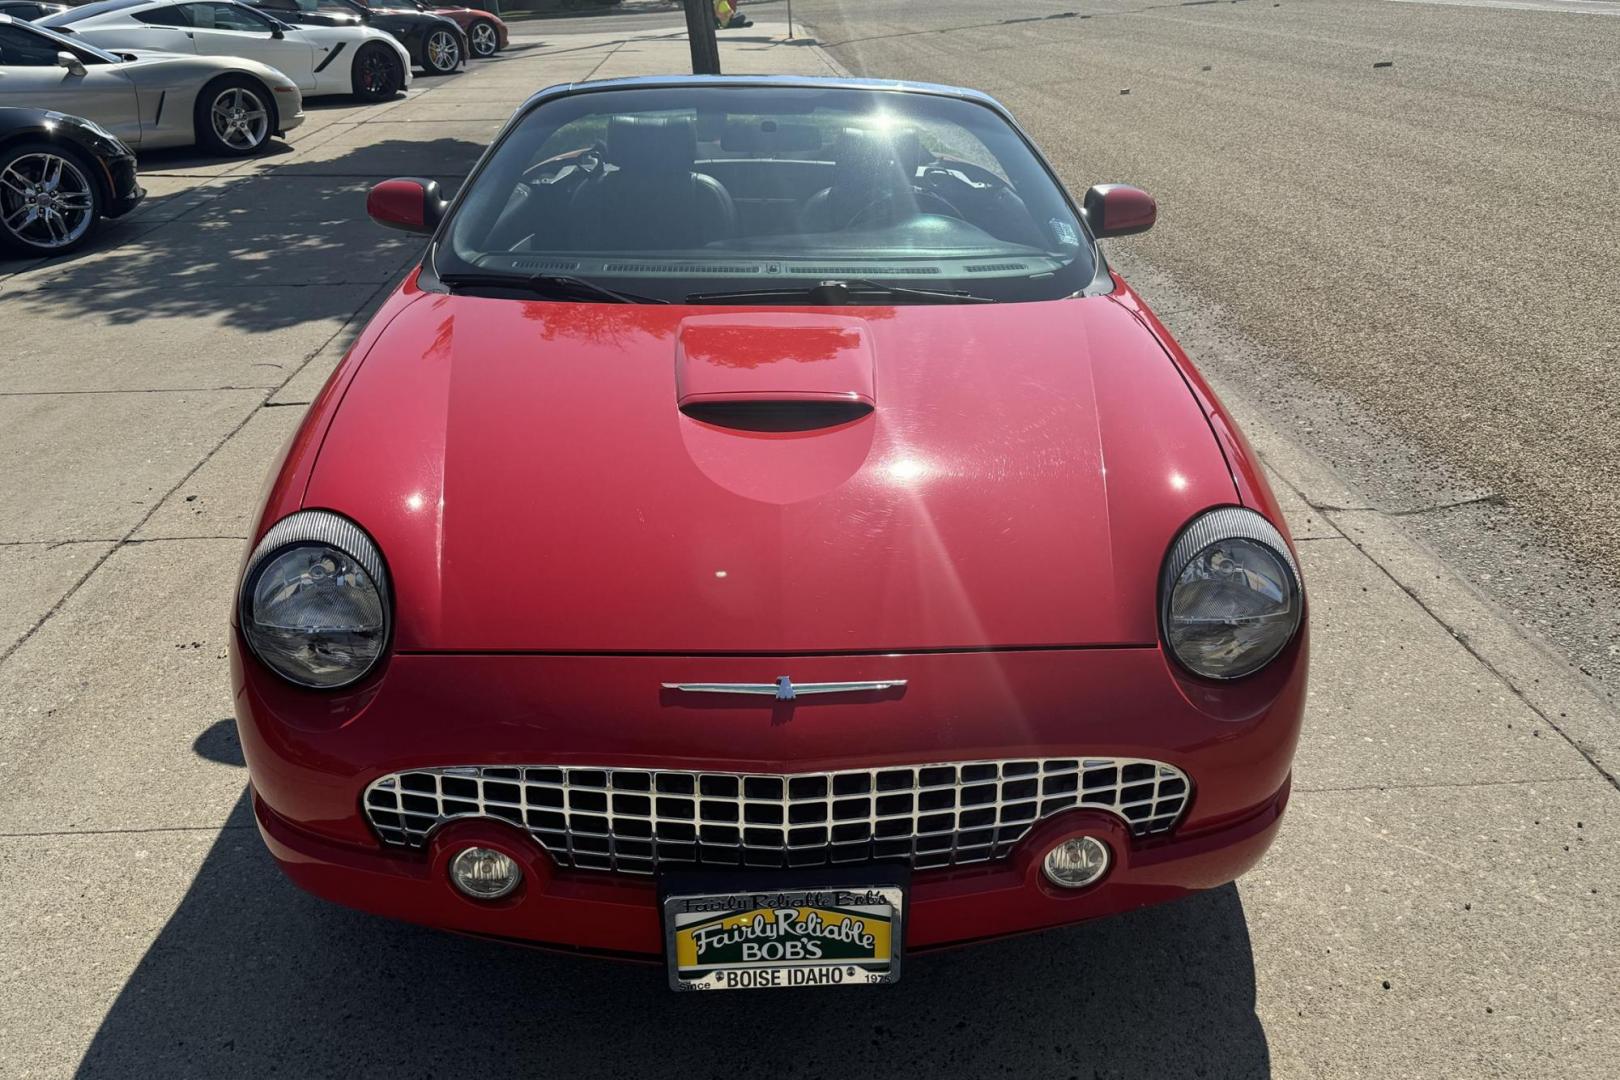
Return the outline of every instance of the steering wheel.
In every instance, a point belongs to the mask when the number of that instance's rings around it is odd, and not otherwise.
[[[913,188],[911,193],[915,201],[918,214],[941,214],[963,220],[965,216],[953,204],[935,192]],[[896,202],[902,195],[902,191],[891,191],[871,201],[847,221],[843,228],[852,229],[862,225],[880,209]]]

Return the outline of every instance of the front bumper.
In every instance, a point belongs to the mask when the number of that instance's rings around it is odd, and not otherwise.
[[[1305,699],[1306,645],[1304,633],[1271,668],[1238,684],[1210,684],[1180,676],[1156,648],[1031,650],[1007,652],[778,658],[485,655],[395,655],[365,684],[337,695],[302,692],[265,673],[235,639],[232,657],[238,719],[262,835],[285,872],[306,890],[351,907],[444,929],[596,952],[654,956],[663,949],[654,878],[560,867],[533,838],[511,824],[485,818],[456,819],[438,828],[423,849],[384,848],[360,811],[363,790],[383,774],[430,766],[534,764],[791,773],[1014,757],[1109,756],[1163,760],[1192,778],[1193,800],[1169,835],[1132,836],[1118,816],[1080,807],[1045,818],[998,862],[912,872],[906,947],[916,949],[1028,931],[1124,911],[1230,882],[1256,862],[1277,833]],[[797,681],[907,679],[905,693],[871,700],[697,700],[659,690],[661,682],[772,681],[785,670]],[[466,900],[449,885],[444,866],[453,850],[470,843],[498,847],[521,863],[526,882],[515,896],[490,905]],[[1099,885],[1069,894],[1044,882],[1039,863],[1051,846],[1080,830],[1105,838],[1114,852],[1114,866]],[[755,883],[771,871],[739,871]]]
[[[109,219],[120,217],[130,212],[144,200],[146,192],[138,180],[138,168],[136,158],[132,155],[104,161],[111,196],[102,214]]]
[[[660,958],[664,944],[656,883],[651,879],[557,869],[553,859],[515,828],[484,820],[457,820],[437,832],[425,852],[359,849],[324,841],[277,816],[255,793],[253,804],[261,835],[287,877],[306,891],[342,905],[425,926],[543,946],[647,960]],[[955,871],[915,873],[907,899],[906,949],[916,951],[1027,932],[1120,913],[1228,883],[1255,865],[1274,839],[1289,795],[1288,783],[1248,815],[1224,827],[1136,849],[1123,825],[1113,816],[1081,809],[1044,822],[1004,861]],[[491,904],[469,901],[451,886],[446,872],[451,855],[468,844],[495,847],[520,862],[525,881],[513,895]],[[1104,837],[1117,855],[1107,878],[1094,887],[1069,893],[1046,883],[1040,868],[1046,850],[1079,831]],[[769,881],[769,872],[738,871],[740,881]]]
[[[277,87],[275,103],[277,107],[278,135],[283,135],[305,123],[306,116],[302,109],[302,96],[295,87]]]

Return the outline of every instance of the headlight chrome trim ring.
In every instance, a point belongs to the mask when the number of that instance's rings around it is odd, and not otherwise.
[[[1270,660],[1251,671],[1229,676],[1212,675],[1196,671],[1184,662],[1169,643],[1171,607],[1176,584],[1187,567],[1209,547],[1227,540],[1244,539],[1264,546],[1280,559],[1291,576],[1294,593],[1302,604],[1305,593],[1303,579],[1288,542],[1274,525],[1258,512],[1244,507],[1224,506],[1203,512],[1182,529],[1162,563],[1159,593],[1159,627],[1167,652],[1176,663],[1199,677],[1220,681],[1231,681],[1252,675],[1269,664]],[[1290,643],[1303,625],[1303,611],[1289,638]]]
[[[392,596],[386,565],[376,544],[358,524],[332,511],[314,509],[297,511],[283,518],[270,528],[255,546],[245,565],[238,587],[237,613],[243,640],[256,658],[278,676],[305,690],[335,690],[350,686],[369,675],[386,654],[392,631]],[[325,686],[313,686],[290,679],[258,655],[248,630],[253,618],[249,608],[260,571],[283,551],[304,544],[317,544],[332,547],[353,559],[369,577],[381,601],[383,617],[382,647],[377,661],[348,681]]]

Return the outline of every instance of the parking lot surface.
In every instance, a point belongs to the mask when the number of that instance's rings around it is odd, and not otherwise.
[[[77,257],[0,269],[0,922],[0,1077],[579,1075],[583,1076],[1612,1077],[1620,1052],[1620,739],[1611,708],[1405,532],[1246,401],[1232,401],[1272,471],[1298,541],[1312,603],[1313,684],[1289,817],[1271,855],[1239,885],[1102,923],[908,960],[904,981],[887,991],[671,995],[660,969],[533,952],[418,930],[322,904],[282,881],[254,830],[228,691],[226,610],[264,470],[341,354],[420,247],[364,220],[366,186],[396,173],[432,177],[453,188],[516,102],[555,81],[680,70],[687,56],[670,25],[613,30],[603,19],[522,27],[509,53],[381,107],[317,106],[284,151],[242,164],[156,154],[143,162],[150,200]],[[727,70],[826,73],[835,63],[811,44],[786,42],[772,5],[759,5],[756,28],[723,38]]]

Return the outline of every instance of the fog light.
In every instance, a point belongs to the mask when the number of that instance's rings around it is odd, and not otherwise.
[[[1107,845],[1092,836],[1078,836],[1066,840],[1049,851],[1045,858],[1043,869],[1048,880],[1063,888],[1079,888],[1092,884],[1103,876],[1110,864],[1110,851]]]
[[[499,851],[478,847],[469,847],[456,854],[450,864],[449,873],[452,883],[464,894],[476,900],[494,900],[506,896],[521,882],[522,873],[515,861]]]

